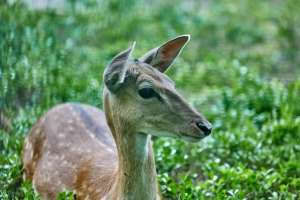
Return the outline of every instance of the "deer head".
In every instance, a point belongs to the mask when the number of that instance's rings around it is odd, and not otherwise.
[[[125,126],[136,131],[134,132],[149,134],[157,136],[165,136],[181,138],[191,141],[198,141],[211,133],[212,126],[203,116],[187,103],[181,95],[176,90],[174,82],[164,73],[170,66],[179,54],[181,50],[190,39],[190,35],[183,35],[169,41],[158,47],[151,50],[139,59],[132,59],[131,55],[134,49],[134,44],[128,49],[115,56],[105,70],[104,75],[104,84],[105,82],[104,97],[105,110],[111,122],[109,122],[110,126],[114,125],[114,129]]]

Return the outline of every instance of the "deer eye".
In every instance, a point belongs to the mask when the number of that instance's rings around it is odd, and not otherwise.
[[[153,89],[149,87],[144,87],[146,88],[142,88],[138,90],[138,93],[142,98],[147,99],[157,96],[157,94]]]

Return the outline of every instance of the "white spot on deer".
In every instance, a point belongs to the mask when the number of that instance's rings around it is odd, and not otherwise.
[[[62,154],[59,158],[59,160],[63,161],[64,159],[65,161],[65,156],[63,155]]]
[[[97,189],[96,192],[97,193],[101,193],[103,191],[101,189]]]
[[[58,147],[63,147],[64,145],[64,143],[63,142],[59,142],[58,145]]]
[[[57,155],[53,155],[53,159],[55,160],[59,160],[61,158]]]
[[[94,189],[93,187],[89,187],[88,190],[89,193],[91,193],[95,190]]]
[[[76,184],[78,178],[76,173],[75,175],[74,173],[73,181],[72,179],[73,184]],[[73,168],[75,168],[74,166]]]
[[[61,180],[58,179],[57,181],[57,185],[62,188],[63,184],[62,184]]]
[[[30,144],[28,137],[26,137],[25,142],[25,149],[29,149],[30,145],[31,147],[31,142]]]
[[[35,166],[36,166],[36,161],[34,159],[32,165]]]
[[[47,168],[51,166],[51,164],[48,160],[45,164]]]
[[[88,132],[92,139],[95,139],[96,138],[94,134],[90,131],[88,131]]]
[[[47,176],[43,179],[47,182],[51,182],[51,178],[48,173]]]
[[[70,165],[68,164],[70,163],[66,160],[62,160],[62,164],[66,166]]]
[[[61,139],[66,137],[66,134],[62,132],[63,133],[59,133],[58,135],[59,139],[60,137]]]
[[[36,185],[36,180],[37,179],[33,178],[32,184],[34,192],[37,193],[38,193]]]
[[[40,128],[38,128],[34,131],[38,134],[36,135],[40,135],[41,133],[41,132]]]
[[[71,152],[77,152],[77,149],[75,147],[71,146],[70,149]]]
[[[68,129],[68,131],[72,132],[74,129],[74,127],[73,126],[69,126]]]
[[[83,196],[83,192],[78,191],[78,192],[75,193],[79,196]]]
[[[33,153],[34,154],[32,149],[31,148],[27,150],[30,152],[30,159],[34,158],[33,157]]]

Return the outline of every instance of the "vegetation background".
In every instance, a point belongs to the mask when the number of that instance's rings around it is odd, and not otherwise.
[[[300,0],[276,0],[272,1],[250,0],[233,1],[229,0],[203,0],[199,1],[159,0],[148,1],[144,0],[113,1],[95,0],[67,0],[61,5],[52,4],[52,8],[34,9],[34,3],[27,5],[18,1],[0,0],[0,172],[0,199],[39,199],[38,195],[34,193],[31,184],[22,180],[21,150],[24,138],[33,123],[49,108],[59,103],[73,101],[91,104],[101,108],[102,73],[105,66],[114,55],[127,47],[132,41],[137,40],[135,55],[138,57],[148,50],[178,35],[188,33],[192,35],[192,39],[167,74],[175,81],[179,89],[197,109],[203,112],[214,125],[214,130],[212,136],[196,144],[165,138],[155,140],[155,155],[161,192],[166,199],[300,199],[300,8]],[[60,199],[72,199],[72,195],[67,192],[60,194]]]

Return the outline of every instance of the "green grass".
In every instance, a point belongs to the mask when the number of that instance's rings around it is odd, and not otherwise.
[[[271,2],[255,0],[237,1],[214,1],[187,3],[168,0],[161,3],[155,1],[148,3],[138,0],[101,2],[90,0],[81,2],[82,10],[72,1],[68,1],[67,7],[63,11],[49,10],[30,10],[20,3],[8,4],[0,0],[0,112],[2,119],[0,125],[0,199],[38,199],[38,195],[34,193],[31,184],[22,180],[21,150],[24,138],[33,123],[49,108],[59,103],[73,101],[87,103],[102,108],[102,73],[105,66],[114,55],[127,47],[132,41],[137,40],[136,57],[171,38],[181,34],[190,33],[192,38],[168,74],[176,83],[177,87],[188,99],[192,104],[213,122],[214,130],[212,135],[199,143],[193,144],[166,138],[157,139],[154,144],[156,161],[161,192],[166,199],[300,199],[300,61],[300,1],[292,0]],[[67,192],[60,194],[59,199],[72,199],[72,195]]]

